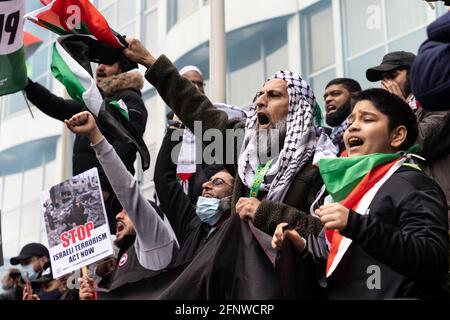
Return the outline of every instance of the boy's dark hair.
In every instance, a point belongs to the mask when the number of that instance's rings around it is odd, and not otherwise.
[[[345,87],[349,92],[350,93],[355,93],[361,91],[362,89],[360,85],[356,80],[348,78],[336,78],[332,80],[326,85],[325,89],[332,85],[341,85]]]
[[[396,95],[390,93],[384,89],[372,88],[353,94],[352,95],[352,111],[357,102],[367,100],[371,102],[377,109],[379,111],[387,116],[389,121],[389,129],[390,131],[401,125],[405,126],[407,130],[407,136],[400,148],[402,150],[407,150],[414,144],[418,136],[418,128],[416,116],[408,104],[402,99]]]

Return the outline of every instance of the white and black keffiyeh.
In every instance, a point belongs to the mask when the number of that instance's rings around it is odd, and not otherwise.
[[[331,132],[330,137],[334,145],[340,150],[344,149],[344,144],[343,137],[344,133],[347,129],[349,125],[348,124],[348,120],[346,119],[337,127],[333,128]]]
[[[288,71],[280,71],[267,81],[275,78],[287,81],[287,89],[289,97],[289,104],[286,122],[287,130],[283,148],[272,164],[261,185],[260,190],[268,191],[268,199],[273,201],[282,202],[292,182],[296,175],[314,156],[316,144],[320,135],[324,133],[315,126],[315,121],[316,103],[313,91],[306,81],[302,79],[299,75]],[[257,128],[256,97],[255,97],[246,122],[246,130],[244,140],[238,162],[238,172],[242,181],[247,187],[251,188],[254,180],[256,170],[259,164],[258,156],[254,145],[249,143],[256,132]]]

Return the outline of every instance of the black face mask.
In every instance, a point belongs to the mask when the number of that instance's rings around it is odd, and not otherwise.
[[[58,300],[60,299],[62,295],[60,291],[57,289],[56,289],[47,292],[42,290],[38,293],[40,300]]]
[[[351,111],[351,99],[348,99],[347,102],[331,114],[327,114],[326,117],[326,122],[329,126],[333,127],[337,127],[350,115]]]

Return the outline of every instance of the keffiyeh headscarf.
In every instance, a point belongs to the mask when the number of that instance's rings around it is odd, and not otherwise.
[[[348,119],[346,119],[337,127],[333,128],[330,137],[333,143],[339,150],[343,150],[344,149],[344,145],[343,136],[349,125],[348,124]]]
[[[319,130],[315,125],[315,119],[316,105],[314,93],[309,85],[298,74],[287,71],[280,71],[267,81],[274,79],[284,79],[287,83],[287,90],[289,97],[289,104],[286,122],[287,130],[283,148],[274,160],[261,185],[260,190],[268,191],[268,199],[279,202],[283,200],[293,180],[297,174],[314,156],[316,145],[320,135],[324,134],[323,130]],[[250,142],[257,130],[256,96],[246,121],[246,129],[245,136],[238,162],[238,172],[242,181],[247,187],[251,188],[254,181],[255,173],[259,163],[256,147]]]

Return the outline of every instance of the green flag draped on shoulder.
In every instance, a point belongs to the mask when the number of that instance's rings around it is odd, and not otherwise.
[[[11,0],[9,1],[0,1],[0,96],[14,93],[23,89],[27,83],[27,74],[25,60],[25,53],[23,45],[23,27],[24,5],[24,0]]]
[[[368,155],[350,157],[330,158],[323,158],[318,161],[319,170],[327,190],[335,202],[339,202],[345,199],[349,194],[366,175],[375,167],[392,161],[400,157],[398,154],[393,154],[377,153]]]
[[[353,214],[368,214],[368,209],[372,200],[381,186],[405,163],[408,157],[400,153],[376,153],[360,156],[323,159],[318,161],[319,170],[327,190],[335,202],[339,202],[346,208],[353,210]],[[337,267],[340,261],[351,244],[352,240],[341,235],[338,230],[326,230],[325,234],[329,245],[329,252],[326,269],[326,276],[329,277]],[[414,152],[419,148],[416,144],[408,152]]]

